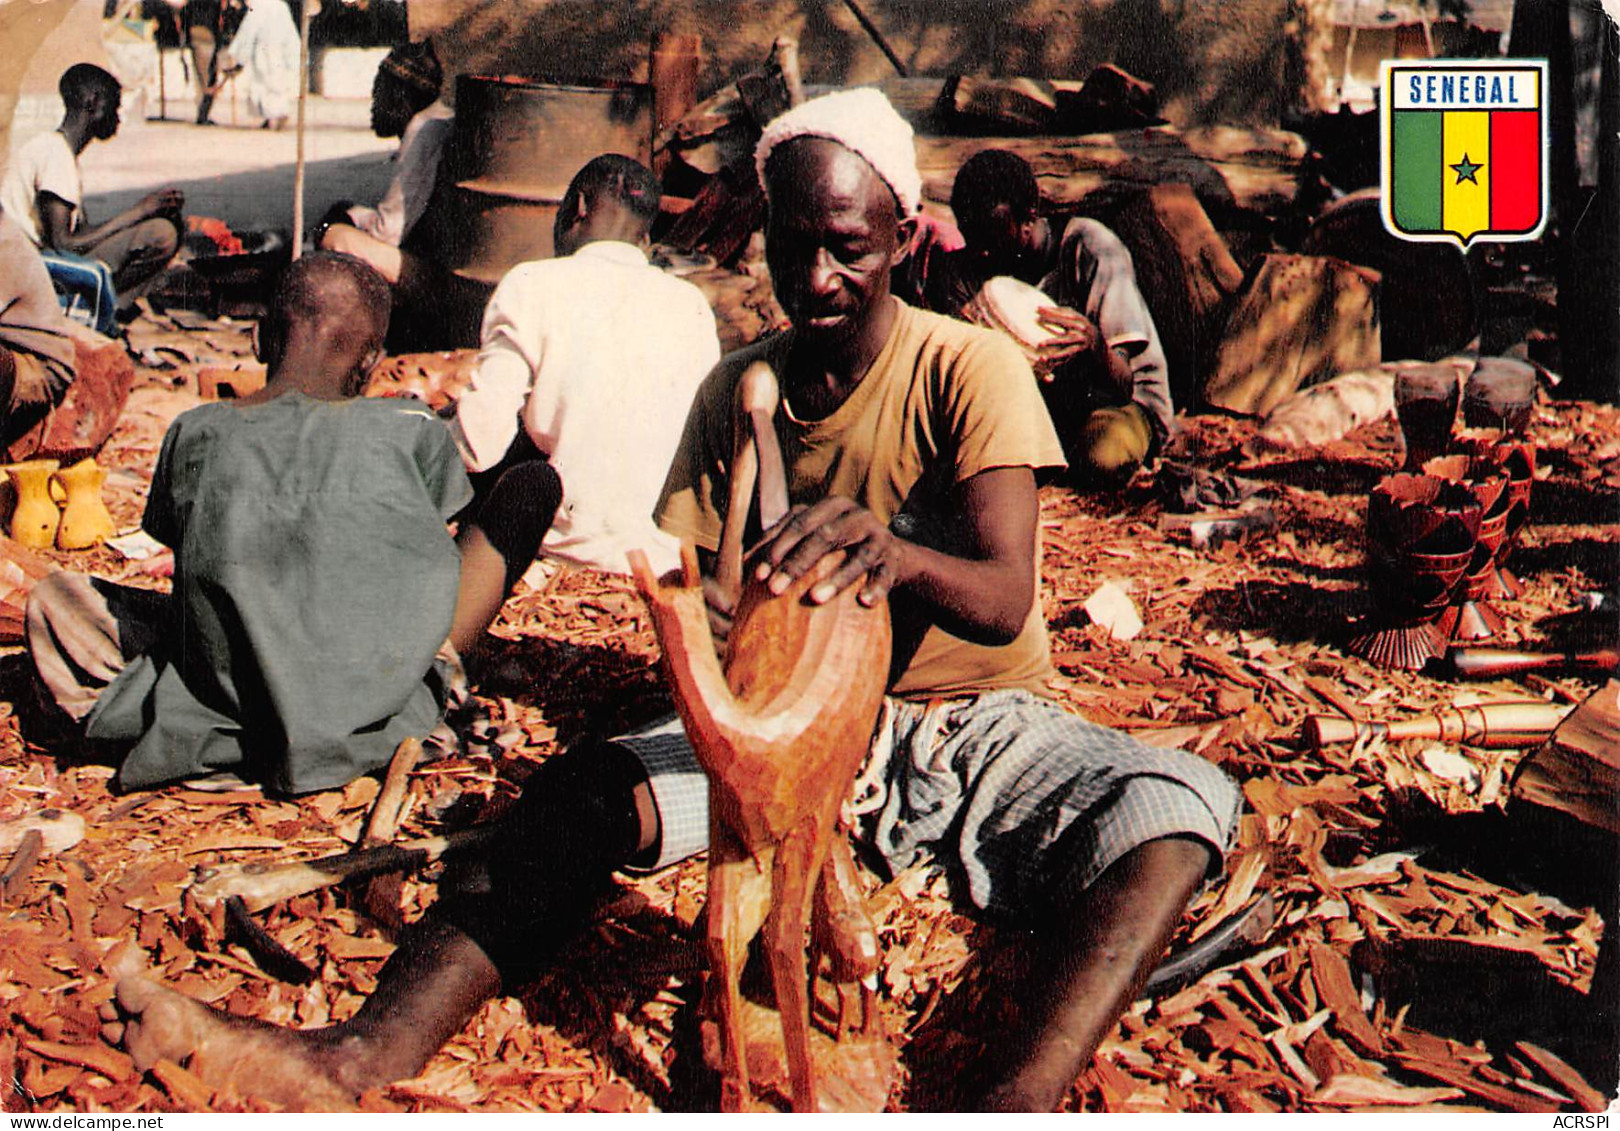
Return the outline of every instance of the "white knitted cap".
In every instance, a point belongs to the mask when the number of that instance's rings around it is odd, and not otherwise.
[[[874,88],[860,88],[828,94],[806,101],[775,118],[766,126],[755,150],[756,171],[764,187],[766,162],[776,147],[794,138],[810,136],[831,139],[863,157],[894,193],[903,214],[912,215],[921,210],[922,180],[918,170],[911,126],[898,114],[884,94]]]

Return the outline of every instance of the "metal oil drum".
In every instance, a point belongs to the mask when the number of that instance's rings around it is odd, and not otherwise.
[[[553,220],[569,182],[582,166],[598,155],[617,152],[648,163],[652,143],[653,89],[649,84],[621,82],[568,85],[515,78],[464,75],[457,78],[455,125],[446,160],[443,258],[460,278],[493,285],[515,264],[553,255]]]

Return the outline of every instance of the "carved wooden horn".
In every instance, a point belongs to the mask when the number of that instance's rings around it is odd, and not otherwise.
[[[700,733],[713,733],[740,728],[744,714],[729,690],[709,629],[695,553],[689,544],[682,544],[683,589],[665,589],[658,584],[642,551],[633,551],[628,555],[638,590],[647,601],[657,622],[670,677],[679,691],[676,698]],[[742,544],[749,514],[758,488],[762,528],[768,528],[786,514],[788,507],[784,462],[772,422],[781,394],[771,366],[758,360],[746,369],[738,383],[733,420],[734,448],[728,509],[720,540],[716,577],[734,604],[742,590]]]
[[[774,416],[781,397],[775,374],[765,361],[755,361],[746,368],[737,385],[733,419],[734,445],[728,508],[720,542],[716,579],[733,603],[740,595],[742,584],[742,562],[744,533],[757,489],[761,530],[768,529],[789,511],[784,462],[774,428]]]

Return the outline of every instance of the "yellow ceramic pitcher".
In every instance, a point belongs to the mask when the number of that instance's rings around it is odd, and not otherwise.
[[[65,502],[55,540],[59,550],[75,550],[89,548],[112,536],[115,531],[113,520],[102,498],[102,488],[107,477],[107,471],[99,467],[94,458],[90,457],[56,473],[55,478],[65,494]]]
[[[59,465],[57,460],[37,459],[6,465],[3,469],[10,475],[16,491],[16,504],[12,514],[10,533],[14,541],[31,548],[40,549],[50,547],[57,534],[61,515],[50,491],[50,480]]]

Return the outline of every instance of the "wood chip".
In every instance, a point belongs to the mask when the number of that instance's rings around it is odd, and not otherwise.
[[[1529,1042],[1520,1041],[1514,1046],[1571,1096],[1583,1112],[1602,1112],[1609,1107],[1606,1097],[1586,1082],[1579,1072],[1553,1053]]]
[[[187,1069],[169,1060],[160,1058],[152,1066],[150,1071],[173,1100],[184,1108],[199,1112],[212,1111],[214,1094],[212,1089]]]
[[[1600,1109],[1602,1096],[1505,1018],[1488,1032],[1421,1033],[1398,988],[1496,977],[1542,979],[1584,996],[1610,929],[1599,912],[1414,855],[1436,829],[1499,804],[1525,755],[1517,751],[1461,751],[1469,767],[1424,754],[1424,743],[1376,738],[1316,752],[1293,741],[1306,713],[1398,719],[1458,704],[1459,688],[1423,674],[1381,670],[1338,650],[1339,631],[1369,603],[1363,567],[1367,486],[1398,463],[1399,423],[1386,419],[1301,456],[1260,450],[1252,421],[1186,415],[1167,454],[1212,475],[1266,480],[1277,525],[1268,536],[1196,553],[1165,535],[1146,477],[1107,499],[1047,486],[1038,495],[1044,545],[1040,596],[1059,673],[1051,694],[1068,707],[1149,743],[1205,756],[1241,782],[1249,807],[1224,873],[1176,928],[1172,950],[1220,928],[1265,890],[1276,905],[1269,945],[1167,997],[1134,1005],[1063,1100],[1074,1111],[1438,1111]],[[194,866],[328,856],[363,834],[376,779],[300,798],[266,799],[257,788],[214,795],[182,786],[122,798],[111,793],[112,770],[23,740],[12,697],[0,698],[0,825],[48,806],[83,820],[84,838],[58,856],[44,856],[0,919],[0,1079],[21,1082],[11,1098],[40,1110],[137,1113],[258,1107],[253,1098],[210,1094],[197,1075],[165,1064],[144,1075],[99,1040],[97,1010],[114,992],[104,948],[116,938],[169,986],[237,1016],[273,1024],[320,1025],[355,1015],[393,947],[367,930],[354,886],[282,900],[255,914],[267,932],[321,976],[302,989],[275,982],[224,938],[224,910],[181,905]],[[365,1110],[485,1111],[686,1108],[693,1104],[674,1047],[701,995],[704,868],[699,862],[621,881],[629,895],[516,998],[498,998],[430,1060],[421,1078],[364,1097]],[[410,841],[498,818],[560,742],[595,733],[622,733],[670,711],[647,621],[628,583],[584,570],[553,570],[509,599],[493,629],[490,675],[471,703],[482,718],[465,750],[407,775],[398,836]],[[920,869],[873,888],[886,960],[878,1005],[903,1030],[909,1081],[890,1100],[895,1107],[949,1109],[949,1090],[990,1044],[1021,1025],[1003,988],[1018,969],[1005,934],[962,913],[939,874]],[[1500,607],[1510,622],[1503,647],[1544,650],[1579,592],[1613,587],[1604,559],[1577,550],[1619,542],[1608,478],[1620,482],[1620,408],[1567,401],[1538,403],[1530,428],[1545,474],[1511,560],[1527,591]],[[242,325],[186,330],[140,318],[129,329],[134,351],[153,352],[166,334],[193,354],[164,353],[165,369],[137,368],[138,387],[101,460],[118,470],[105,495],[120,529],[138,528],[165,426],[197,400],[174,389],[202,367],[240,364],[247,356]],[[1125,572],[1142,630],[1118,640],[1083,611],[1098,584]],[[104,549],[64,556],[46,550],[48,562],[147,589],[171,584]],[[1597,689],[1582,673],[1556,673],[1485,691],[1580,704]],[[754,252],[749,274],[712,272],[763,327],[771,288]],[[389,901],[413,922],[441,895],[435,871],[414,873]],[[984,139],[930,139],[956,160]],[[17,579],[0,567],[0,598]],[[438,360],[403,376],[428,377]]]
[[[1379,1079],[1358,1075],[1340,1075],[1334,1077],[1310,1097],[1311,1103],[1360,1107],[1370,1105],[1401,1105],[1432,1104],[1462,1097],[1465,1093],[1456,1087],[1425,1088],[1405,1086],[1385,1079]]]
[[[1385,1052],[1385,1044],[1367,1018],[1353,984],[1349,963],[1333,948],[1323,943],[1311,942],[1308,947],[1312,978],[1323,1002],[1332,1010],[1337,1027],[1363,1054],[1377,1057]]]
[[[20,897],[28,881],[30,874],[42,855],[44,847],[44,836],[38,828],[31,828],[24,833],[4,871],[0,873],[0,902],[13,905]]]
[[[87,1045],[72,1045],[56,1041],[26,1039],[22,1043],[23,1048],[56,1061],[88,1068],[114,1080],[127,1076],[133,1071],[133,1060],[124,1053],[99,1043]]]

